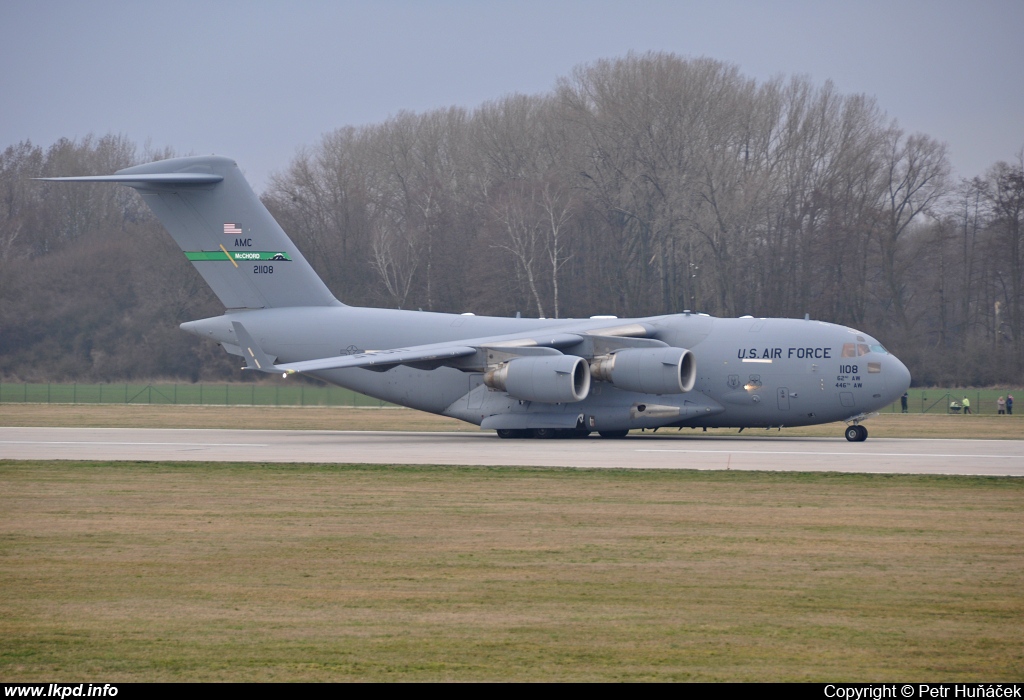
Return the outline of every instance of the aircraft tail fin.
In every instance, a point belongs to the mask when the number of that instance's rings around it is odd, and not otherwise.
[[[233,160],[215,155],[164,160],[124,169],[112,175],[42,179],[58,181],[120,182],[137,190],[226,308],[237,309],[307,306],[331,306],[340,304],[257,197]]]

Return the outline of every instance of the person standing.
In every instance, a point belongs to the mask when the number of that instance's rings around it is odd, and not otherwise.
[[[901,400],[901,405],[902,413],[908,413],[908,392],[905,392],[901,397],[900,402]]]
[[[997,415],[1006,415],[1006,401],[1003,396],[999,396],[997,400]]]
[[[969,399],[966,395],[962,401],[963,410],[963,414],[971,414],[970,403]]]
[[[1007,415],[1012,415],[1013,399],[1012,395],[1007,395],[1006,403]]]

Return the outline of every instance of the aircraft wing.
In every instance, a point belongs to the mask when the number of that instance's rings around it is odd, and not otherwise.
[[[344,355],[290,363],[279,364],[264,352],[241,323],[236,321],[232,325],[247,364],[247,369],[273,373],[279,372],[287,374],[319,371],[355,367],[378,369],[386,369],[399,364],[408,364],[426,362],[448,361],[476,353],[477,349],[470,346],[454,345],[448,343],[381,351],[371,351],[348,355]]]
[[[560,354],[558,349],[571,347],[598,340],[665,347],[664,342],[634,337],[609,337],[592,335],[586,331],[519,334],[422,345],[405,348],[370,350],[349,355],[344,355],[287,363],[277,364],[274,358],[268,357],[240,322],[234,321],[232,325],[249,369],[271,373],[278,372],[287,374],[313,372],[347,368],[364,368],[382,371],[398,365],[406,365],[428,369],[444,365],[449,365],[466,369],[478,364],[488,364],[498,357],[508,358],[521,355]]]
[[[275,365],[275,370],[287,373],[299,373],[356,367],[372,369],[385,369],[398,365],[413,365],[421,363],[441,363],[476,354],[478,348],[464,345],[440,344],[397,349],[364,352],[351,355],[332,357]]]

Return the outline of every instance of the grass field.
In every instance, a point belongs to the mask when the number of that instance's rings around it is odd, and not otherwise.
[[[0,462],[0,681],[301,680],[947,680],[1022,681],[1024,672],[1024,481],[1017,479],[721,472],[662,472],[304,465]],[[0,426],[479,430],[458,421],[398,408],[2,404]],[[1024,421],[1013,417],[882,414],[867,423],[874,437],[1023,438]],[[768,434],[840,436],[841,423]]]
[[[142,405],[159,404],[233,406],[239,405],[278,406],[325,406],[380,407],[390,404],[338,386],[314,386],[301,381],[284,382],[275,380],[265,382],[225,383],[144,383],[128,384],[0,383],[0,403],[95,404],[121,404]]]
[[[302,680],[458,680],[1021,681],[1024,676],[1024,481],[1018,479],[722,472],[669,472],[295,465],[17,462],[0,462],[0,679],[5,681]]]
[[[479,431],[477,426],[452,419],[402,408],[287,407],[139,405],[0,404],[0,426],[136,427],[141,428],[215,428],[323,430]],[[1024,416],[917,414],[894,414],[882,413],[865,423],[872,437],[1024,439]],[[784,436],[837,437],[843,434],[844,423],[835,423],[801,428],[787,428],[781,431],[748,430],[745,435],[780,435]],[[735,429],[708,430],[709,434],[737,434]],[[693,430],[684,429],[680,434],[691,435]]]
[[[54,404],[207,405],[214,406],[322,406],[345,407],[382,407],[390,404],[338,386],[315,386],[301,381],[273,379],[258,382],[208,383],[65,384],[55,383],[0,383],[0,403],[25,404],[39,403]],[[908,393],[908,409],[910,413],[945,414],[951,400],[961,401],[965,395],[971,400],[973,414],[996,414],[996,398],[1016,393],[1019,398],[1024,398],[1024,388],[911,388]],[[883,409],[881,413],[900,413],[899,401]]]

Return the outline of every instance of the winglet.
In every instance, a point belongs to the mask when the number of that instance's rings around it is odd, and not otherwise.
[[[275,365],[275,361],[264,352],[240,322],[234,321],[232,324],[239,346],[243,351],[243,356],[246,362],[245,369],[273,373],[280,371]]]

